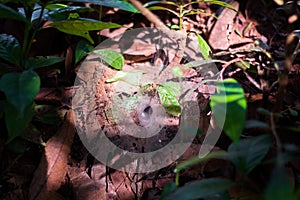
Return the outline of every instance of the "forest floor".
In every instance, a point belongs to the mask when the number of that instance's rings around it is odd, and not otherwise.
[[[0,200],[47,199],[73,199],[77,200],[102,199],[159,199],[165,186],[176,179],[174,171],[177,164],[197,155],[205,136],[197,135],[188,149],[179,160],[159,170],[149,173],[130,173],[110,168],[101,163],[87,150],[73,124],[79,112],[71,110],[96,98],[97,105],[93,108],[96,113],[96,119],[113,143],[121,145],[123,149],[129,149],[133,152],[149,152],[160,148],[171,141],[177,131],[180,122],[179,118],[169,116],[167,127],[160,135],[147,141],[141,140],[134,142],[120,133],[107,116],[106,108],[111,105],[112,95],[120,85],[116,84],[108,84],[104,81],[116,74],[114,69],[105,69],[101,76],[92,77],[96,89],[94,93],[88,97],[72,105],[72,97],[78,90],[78,85],[74,84],[76,76],[80,76],[83,62],[75,63],[75,45],[81,38],[61,33],[49,27],[39,33],[31,51],[32,56],[40,55],[44,56],[55,55],[65,57],[65,63],[48,68],[42,68],[37,70],[41,78],[41,89],[34,102],[39,106],[35,119],[30,125],[28,134],[9,145],[5,145],[5,136],[1,135],[0,142],[1,173],[0,178]],[[255,120],[270,124],[270,118],[263,111],[277,112],[282,114],[281,118],[276,119],[277,132],[283,145],[297,147],[295,155],[299,151],[300,111],[300,68],[299,55],[296,55],[288,75],[288,83],[283,97],[278,95],[278,71],[284,71],[286,59],[284,55],[287,34],[299,28],[299,19],[294,20],[292,13],[300,8],[280,7],[272,1],[234,1],[230,3],[238,12],[205,3],[193,4],[208,14],[216,14],[218,19],[202,14],[186,16],[183,24],[186,31],[199,33],[210,45],[213,59],[225,61],[214,66],[221,71],[222,78],[235,78],[244,90],[247,101],[247,120]],[[179,186],[200,180],[216,177],[226,178],[238,182],[242,176],[228,159],[211,159],[211,160],[197,164],[181,172]],[[134,14],[112,8],[102,7],[102,20],[122,24],[123,28],[102,30],[99,36],[96,31],[92,32],[93,39],[100,42],[118,35],[127,30],[155,26],[140,14]],[[257,167],[248,175],[242,196],[238,186],[231,187],[229,193],[231,198],[239,197],[252,200],[264,192],[274,166],[268,163]],[[139,48],[131,48],[129,54],[125,56],[126,69],[139,69],[153,62],[153,58],[157,53],[140,39],[132,40]],[[208,107],[210,95],[203,95],[212,88],[203,85],[197,92],[197,99],[202,114],[198,128],[205,132],[210,124],[210,117]],[[294,188],[299,188],[300,166],[299,159],[293,159],[286,166],[287,174]],[[152,11],[166,24],[179,24],[178,20],[171,12],[163,11]],[[272,132],[269,128],[244,128],[242,137],[246,138]],[[212,151],[227,150],[232,141],[223,132]],[[191,69],[183,72],[185,77],[201,78],[196,70]],[[17,33],[16,26],[6,26],[1,31],[9,33]],[[267,157],[272,158],[276,153],[275,147],[269,151]],[[188,81],[184,85],[189,88],[196,85]],[[191,36],[190,43],[197,42],[197,37]],[[6,125],[1,120],[1,133]],[[295,48],[299,40],[292,46]],[[118,46],[111,49],[122,48]]]

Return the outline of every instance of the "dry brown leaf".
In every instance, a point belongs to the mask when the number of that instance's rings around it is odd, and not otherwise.
[[[98,200],[107,199],[108,192],[107,194],[105,190],[106,188],[105,182],[105,178],[95,181],[89,177],[87,173],[81,169],[79,168],[74,167],[70,167],[69,170],[69,174],[73,190],[74,197],[73,195],[74,200],[83,200],[81,199],[88,200]]]
[[[224,8],[224,9],[218,18],[218,19],[212,28],[208,41],[212,48],[215,49],[225,50],[228,49],[229,45],[228,36],[228,27],[229,29],[231,25],[232,26],[234,19],[237,14],[236,12],[227,8]],[[239,3],[237,2],[233,2],[232,5],[234,8],[234,9],[238,10],[239,6]]]
[[[37,200],[52,199],[50,200],[62,199],[62,197],[56,192],[64,181],[67,170],[68,164],[67,166],[68,157],[75,132],[74,121],[74,115],[71,109],[67,114],[66,119],[63,125],[53,137],[47,141],[45,149],[45,153],[42,158],[38,167],[34,174],[34,176],[30,186],[29,193],[29,200]]]

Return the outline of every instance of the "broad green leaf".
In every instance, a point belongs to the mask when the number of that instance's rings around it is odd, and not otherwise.
[[[166,85],[160,85],[157,89],[160,99],[161,103],[164,107],[168,113],[174,116],[181,114],[181,107],[177,99],[178,98],[177,89],[169,84],[168,86],[165,82]],[[180,92],[180,89],[179,90]]]
[[[198,43],[200,51],[202,54],[202,55],[206,60],[211,59],[211,56],[212,52],[210,47],[207,42],[206,42],[202,36],[197,33],[196,34],[198,39]]]
[[[124,59],[122,55],[118,52],[113,50],[102,49],[100,50],[94,50],[93,53],[97,54],[100,58],[101,59],[105,61],[108,64],[115,69],[121,70],[124,64]]]
[[[160,200],[163,200],[164,199],[173,192],[174,192],[176,188],[177,188],[175,183],[173,182],[169,183],[163,188],[163,189],[162,193],[160,197]]]
[[[28,125],[31,120],[33,116],[33,102],[30,102],[24,109],[24,115],[20,117],[19,110],[15,108],[16,107],[12,105],[8,102],[6,102],[4,111],[5,113],[5,117],[6,125],[8,132],[8,139],[6,142],[6,144],[10,143],[13,139],[22,134]]]
[[[21,73],[10,73],[4,74],[0,80],[0,88],[5,94],[8,102],[16,108],[20,117],[23,118],[25,114],[26,116],[25,110],[28,105],[32,104],[32,103],[40,88],[40,79],[37,73],[31,70],[26,70],[28,71],[24,71]]]
[[[75,51],[75,63],[77,63],[82,59],[95,48],[91,45],[85,40],[81,40],[77,43]]]
[[[233,143],[229,146],[228,151],[229,157],[230,159],[234,164],[241,172],[242,173],[246,175],[250,173],[257,165],[261,163],[261,162],[268,152],[269,149],[271,144],[271,140],[270,135],[263,135],[255,137],[248,139],[244,139],[237,142],[239,143]]]
[[[57,22],[50,23],[49,26],[51,26],[65,33],[69,34],[83,37],[87,39],[90,43],[94,44],[94,42],[90,36],[88,31],[97,30],[101,30],[111,28],[117,28],[121,27],[121,25],[113,23],[104,22],[96,20],[83,18],[79,18],[81,19],[70,20],[66,20]]]
[[[295,194],[293,190],[293,186],[290,180],[289,179],[286,169],[284,166],[284,162],[281,161],[285,159],[283,158],[279,158],[283,155],[279,155],[277,158],[277,162],[275,168],[272,173],[270,181],[267,187],[264,195],[266,200],[280,200],[284,199],[289,200],[295,200],[297,199]]]
[[[258,128],[268,129],[270,128],[268,124],[264,122],[256,120],[247,120],[245,124],[245,128],[244,126],[245,129]]]
[[[184,65],[184,67],[189,68],[196,67],[194,68],[199,67],[205,65],[211,64],[217,62],[224,62],[220,60],[198,60],[196,61],[192,61]]]
[[[181,199],[188,200],[193,200],[205,198],[211,198],[216,199],[214,198],[219,197],[219,199],[224,199],[222,194],[224,194],[229,187],[233,185],[233,182],[229,180],[225,179],[217,178],[208,178],[210,179],[205,179],[187,184],[182,187],[179,188],[165,199],[179,200],[183,200]]]
[[[3,4],[0,4],[0,18],[12,19],[20,21],[26,22],[27,19],[21,14],[15,10]]]
[[[50,4],[46,5],[45,9],[47,9],[51,11],[55,10],[56,9],[64,8],[68,7],[68,5],[57,3],[53,3],[55,4]]]
[[[119,0],[71,0],[71,2],[77,2],[90,3],[96,5],[100,5],[110,7],[116,8],[127,11],[132,12],[138,12],[138,11],[134,6],[129,3],[125,1]],[[63,0],[65,1],[67,0]],[[70,2],[69,0],[68,2]]]
[[[247,102],[245,98],[244,92],[242,88],[235,79],[230,78],[223,81],[220,81],[216,83],[218,93],[212,95],[211,98],[210,105],[213,112],[213,116],[216,121],[219,125],[219,126],[223,126],[223,129],[229,138],[236,143],[238,141],[243,130],[246,118],[246,114]]]
[[[5,34],[0,34],[0,58],[1,58],[9,62],[18,66],[20,65],[21,49],[20,45],[18,41],[14,36]]]
[[[64,58],[60,57],[56,57],[52,56],[47,57],[37,56],[39,57],[32,58],[32,57],[26,60],[25,68],[28,69],[35,69],[43,67],[50,66],[57,63],[64,61]]]
[[[73,13],[78,13],[91,12],[96,11],[92,8],[87,7],[73,6],[67,6],[69,7],[64,7],[56,9],[47,13],[47,16],[46,14],[45,19],[55,22],[56,22],[69,19],[70,14]]]
[[[166,82],[160,85],[163,87],[168,91],[168,93],[176,98],[179,98],[181,92],[181,88],[178,82],[171,81],[167,81],[169,82]]]
[[[106,83],[109,83],[119,81],[123,81],[132,85],[138,86],[140,85],[140,81],[141,77],[144,72],[140,70],[133,70],[128,72],[122,71],[118,71],[113,77],[106,80]]]

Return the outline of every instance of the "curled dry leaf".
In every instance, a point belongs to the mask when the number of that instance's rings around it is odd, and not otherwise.
[[[38,167],[34,174],[34,176],[30,186],[29,193],[29,200],[36,200],[47,199],[56,200],[63,199],[56,191],[58,190],[64,181],[67,170],[68,157],[75,132],[73,111],[71,109],[67,114],[66,119],[63,125],[53,137],[47,141],[45,149],[45,153],[42,158]]]

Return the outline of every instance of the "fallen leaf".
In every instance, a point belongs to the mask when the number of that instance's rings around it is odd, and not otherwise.
[[[63,199],[56,191],[58,190],[64,181],[67,170],[68,157],[75,132],[73,111],[71,109],[67,114],[66,119],[63,125],[53,137],[47,141],[45,149],[45,153],[42,158],[38,167],[34,174],[29,190],[29,200],[40,200],[47,199],[56,200]]]
[[[105,177],[102,179],[95,181],[89,177],[89,176],[86,172],[79,168],[74,167],[70,167],[69,170],[69,174],[72,186],[74,198],[74,200],[83,200],[81,199],[88,200],[94,200],[107,199],[107,194],[105,190],[106,188],[105,181]]]

